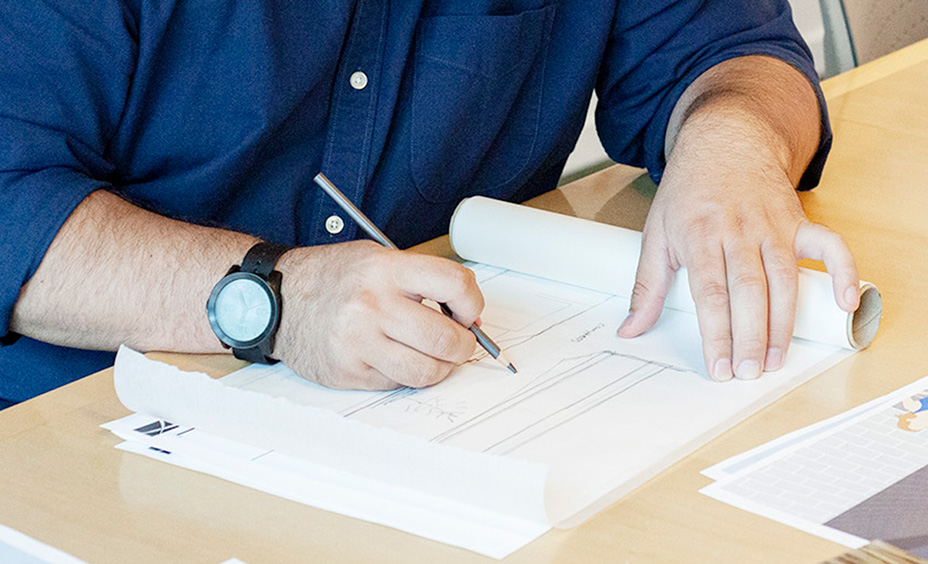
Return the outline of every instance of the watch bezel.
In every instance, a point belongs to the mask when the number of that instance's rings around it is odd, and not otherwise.
[[[273,333],[279,322],[280,308],[276,294],[268,281],[255,273],[238,271],[226,275],[216,284],[210,294],[207,304],[208,319],[214,333],[224,344],[234,349],[251,349],[269,338]],[[221,328],[216,317],[215,303],[219,295],[228,284],[241,279],[249,280],[255,283],[266,293],[271,305],[271,314],[268,324],[256,338],[246,341],[241,341],[228,336]]]

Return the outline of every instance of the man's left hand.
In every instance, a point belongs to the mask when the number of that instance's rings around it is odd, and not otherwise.
[[[736,96],[719,96],[691,112],[681,106],[681,113],[689,114],[673,141],[667,167],[644,227],[642,249],[629,315],[618,330],[619,337],[635,337],[656,324],[677,269],[687,267],[690,287],[695,302],[707,370],[714,380],[751,379],[782,367],[793,333],[798,285],[798,258],[822,260],[832,276],[836,302],[841,309],[852,313],[859,305],[859,277],[850,249],[838,234],[806,219],[794,188],[817,143],[818,113],[813,92],[806,81],[807,98],[811,97],[814,112],[785,108],[814,129],[801,152],[791,147],[782,132],[790,128],[772,126],[749,105],[763,96],[756,92],[746,104]],[[689,102],[698,105],[699,95],[738,81],[746,64],[753,72],[749,81],[756,79],[758,57],[722,63],[692,85]],[[794,69],[776,61],[760,60],[761,71],[792,73],[791,80],[805,81]],[[773,105],[780,103],[773,92]]]

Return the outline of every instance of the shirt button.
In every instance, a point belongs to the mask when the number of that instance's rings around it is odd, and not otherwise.
[[[360,71],[355,71],[350,77],[350,83],[353,88],[357,90],[363,90],[367,86],[368,82],[368,78],[365,73]]]
[[[340,216],[336,215],[332,215],[327,218],[325,222],[325,227],[328,233],[334,235],[339,234],[343,230],[344,226],[344,221]]]

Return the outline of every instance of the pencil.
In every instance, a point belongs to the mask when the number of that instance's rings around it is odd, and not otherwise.
[[[314,182],[320,187],[374,240],[384,246],[393,249],[398,250],[397,246],[322,173],[315,175]],[[494,359],[513,373],[517,373],[515,366],[507,359],[498,345],[474,323],[468,329],[474,334],[478,343]],[[454,314],[446,304],[440,302],[440,308],[445,315],[450,317]]]

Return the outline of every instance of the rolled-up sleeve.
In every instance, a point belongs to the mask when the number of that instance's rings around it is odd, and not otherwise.
[[[127,7],[114,0],[91,3],[62,0],[0,2],[0,256],[4,262],[0,272],[0,338],[8,335],[11,314],[21,289],[37,269],[56,234],[77,205],[91,192],[108,187],[116,168],[106,159],[106,148],[115,131],[129,91],[137,51],[132,16]]]
[[[654,182],[659,182],[665,166],[664,137],[673,108],[685,89],[702,73],[725,60],[748,55],[765,55],[780,59],[800,71],[811,83],[818,97],[821,116],[821,132],[819,148],[800,182],[800,189],[812,188],[818,183],[832,139],[824,98],[820,88],[811,53],[794,26],[787,0],[678,0],[659,2],[618,2],[612,34],[597,84],[599,99],[596,116],[599,135],[610,157],[618,162],[646,167]]]

